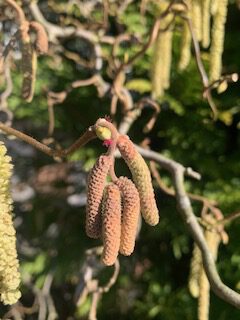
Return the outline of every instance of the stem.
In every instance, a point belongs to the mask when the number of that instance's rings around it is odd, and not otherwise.
[[[44,144],[29,136],[13,128],[9,127],[6,125],[0,122],[0,130],[4,131],[6,134],[11,135],[12,135],[27,143],[31,145],[37,149],[50,156],[61,156],[61,151],[57,151],[52,149]]]
[[[0,129],[4,132],[9,135],[12,135],[27,143],[31,145],[35,148],[48,155],[52,157],[63,157],[68,155],[72,153],[92,140],[97,137],[96,136],[95,131],[94,132],[93,127],[89,127],[87,131],[74,143],[68,148],[63,150],[55,150],[49,147],[33,138],[28,135],[8,126],[0,122]]]
[[[81,147],[85,145],[90,141],[96,138],[96,135],[94,130],[92,126],[90,127],[89,127],[87,131],[73,144],[68,148],[63,151],[63,152],[65,156],[70,154],[72,153]]]

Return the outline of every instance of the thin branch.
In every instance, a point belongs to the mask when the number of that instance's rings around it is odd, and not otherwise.
[[[184,185],[184,170],[181,165],[177,167],[173,168],[172,174],[175,188],[176,195],[177,205],[182,217],[194,239],[201,251],[202,255],[204,268],[206,273],[212,289],[214,293],[225,301],[239,309],[240,309],[240,296],[238,293],[231,289],[223,283],[217,271],[215,263],[212,255],[209,249],[204,236],[201,228],[193,211],[189,198],[186,193]]]
[[[164,184],[156,167],[156,163],[154,161],[150,161],[150,168],[153,176],[156,180],[160,189],[170,196],[175,196],[175,192],[174,188],[168,187]],[[211,207],[217,204],[215,200],[209,199],[202,196],[190,193],[187,193],[190,199],[197,201],[202,202],[204,206]]]
[[[101,293],[97,291],[92,294],[92,300],[90,309],[88,317],[88,320],[97,320],[97,309],[99,301],[101,298]]]
[[[53,150],[49,147],[41,143],[35,139],[13,128],[9,127],[6,125],[0,122],[0,130],[1,130],[7,134],[10,135],[12,135],[27,143],[31,145],[37,149],[50,156],[59,156],[58,152]]]
[[[17,13],[17,17],[20,25],[25,22],[26,18],[25,19],[25,15],[23,11],[19,5],[13,0],[5,0],[6,4],[12,7],[15,11]]]
[[[186,176],[188,176],[197,180],[201,180],[201,176],[200,174],[189,167],[185,168],[184,166],[177,162],[171,159],[169,159],[158,153],[154,151],[145,149],[136,145],[135,146],[140,153],[144,158],[148,160],[152,160],[156,162],[162,167],[168,171],[173,174],[177,168],[181,168]]]
[[[236,212],[238,213],[233,213],[228,216],[223,218],[223,219],[216,222],[216,224],[224,225],[231,224],[229,223],[240,217],[240,212]]]
[[[87,131],[73,144],[68,148],[63,151],[64,155],[69,155],[81,147],[85,145],[90,141],[96,138],[96,135],[94,129],[93,131],[93,127],[89,127]]]
[[[1,130],[7,134],[12,135],[27,143],[31,145],[40,151],[52,157],[63,157],[69,155],[95,138],[96,138],[96,135],[93,129],[93,127],[89,127],[87,131],[75,142],[68,148],[63,150],[55,150],[42,143],[26,134],[23,133],[0,122],[0,130]]]
[[[205,89],[209,87],[209,80],[206,72],[201,58],[201,54],[199,44],[195,34],[191,19],[187,17],[184,17],[184,19],[186,19],[191,35],[193,43],[193,45],[195,53],[195,57],[198,69],[201,76],[202,81],[204,88],[204,96],[208,101],[213,113],[213,117],[216,121],[217,115],[217,109],[215,104],[211,95],[211,91]]]

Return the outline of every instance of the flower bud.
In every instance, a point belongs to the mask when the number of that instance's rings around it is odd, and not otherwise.
[[[110,129],[106,127],[101,126],[97,126],[95,130],[97,137],[101,140],[105,141],[106,140],[110,140],[111,138],[111,134],[112,136]]]

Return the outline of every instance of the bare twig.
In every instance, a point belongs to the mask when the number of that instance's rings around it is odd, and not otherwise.
[[[101,293],[97,291],[98,292],[93,292],[92,296],[92,300],[90,309],[88,317],[89,320],[97,320],[97,309],[99,301],[101,298]]]
[[[222,219],[217,221],[216,224],[224,225],[228,225],[229,224],[236,219],[240,217],[240,212],[235,212],[237,213],[233,213]]]
[[[68,148],[64,150],[54,150],[42,143],[33,138],[28,135],[23,133],[0,122],[0,129],[4,132],[9,135],[12,135],[27,143],[31,145],[40,151],[52,157],[63,157],[69,155],[75,151],[79,148],[83,146],[93,139],[97,137],[91,126],[75,143],[74,143]]]

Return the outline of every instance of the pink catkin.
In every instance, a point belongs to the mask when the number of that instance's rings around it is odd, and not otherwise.
[[[105,265],[109,266],[113,265],[116,261],[118,254],[120,245],[121,227],[121,197],[119,188],[115,184],[111,183],[106,187],[104,191],[104,195],[102,205],[102,231],[103,245],[104,247],[102,255],[102,261]]]
[[[140,198],[141,209],[142,215],[145,221],[150,225],[154,225],[158,224],[159,220],[159,216],[158,209],[156,204],[154,192],[152,184],[150,172],[146,163],[142,157],[136,149],[134,145],[131,141],[127,135],[121,135],[118,139],[117,145],[120,152],[123,158],[127,164],[132,174],[133,180],[138,190]]]
[[[122,206],[123,204],[122,213],[121,235],[120,248],[120,253],[127,256],[131,254],[134,250],[136,236],[138,227],[138,223],[140,215],[140,201],[139,194],[133,182],[129,179],[125,177],[120,177],[115,183],[119,188],[121,192],[122,200]]]
[[[112,158],[106,155],[101,155],[92,169],[89,174],[87,188],[87,195],[86,218],[86,232],[88,236],[95,239],[101,237],[101,208],[100,208],[103,195],[103,192],[106,180],[107,175],[110,167],[112,163]]]

